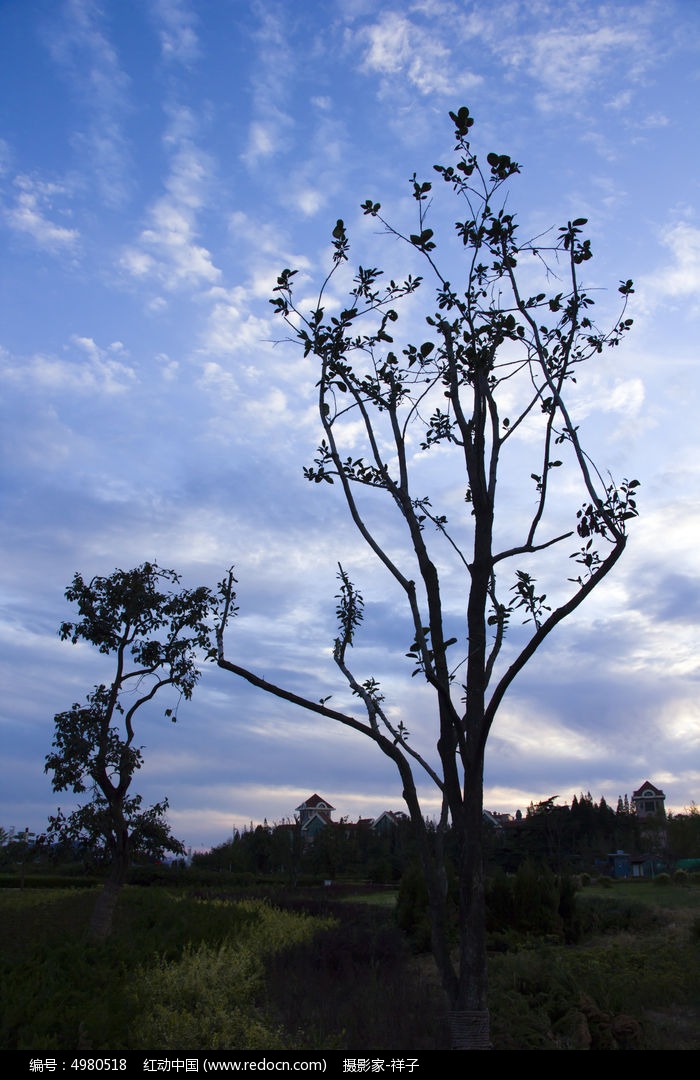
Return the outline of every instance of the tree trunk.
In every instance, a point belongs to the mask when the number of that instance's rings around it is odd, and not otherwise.
[[[483,831],[481,765],[474,766],[477,776],[473,783],[468,783],[462,806],[453,816],[452,824],[458,835],[457,885],[458,889],[458,941],[456,962],[451,942],[449,908],[444,859],[439,850],[424,869],[428,890],[433,954],[440,974],[448,1008],[452,1050],[491,1050],[489,1026],[485,910],[485,883],[483,861]]]
[[[487,993],[488,989],[486,941],[485,882],[483,860],[483,834],[482,785],[480,780],[467,787],[460,841],[458,876],[459,900],[459,957],[458,990],[452,1005],[450,1020],[453,1049],[476,1050],[491,1050]]]
[[[119,896],[126,879],[129,864],[128,845],[128,837],[124,836],[120,849],[114,853],[113,862],[108,876],[96,900],[91,917],[88,932],[88,940],[93,943],[100,943],[106,941],[112,933],[114,913]]]

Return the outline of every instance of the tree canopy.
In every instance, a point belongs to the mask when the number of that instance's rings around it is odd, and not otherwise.
[[[402,594],[412,635],[405,645],[408,678],[419,676],[434,693],[434,753],[420,750],[373,672],[357,672],[350,656],[365,615],[363,595],[344,566],[338,567],[337,632],[332,656],[358,708],[334,705],[268,682],[225,655],[224,628],[237,609],[232,571],[222,584],[222,615],[218,638],[219,665],[267,691],[364,734],[395,763],[418,840],[430,902],[433,949],[453,1017],[454,1045],[474,1050],[488,1046],[482,834],[484,753],[495,716],[514,680],[559,623],[572,614],[610,572],[626,548],[628,522],[635,517],[637,480],[616,480],[596,467],[569,400],[587,365],[606,349],[617,347],[633,323],[625,314],[634,283],[619,281],[619,309],[609,329],[594,322],[594,299],[581,277],[593,254],[582,217],[535,238],[523,237],[507,193],[521,166],[500,151],[478,157],[470,142],[473,117],[464,106],[451,114],[456,139],[454,163],[434,166],[440,184],[454,196],[459,214],[451,237],[440,239],[429,223],[435,213],[433,183],[411,176],[410,191],[415,204],[415,231],[395,225],[374,199],[364,201],[361,211],[422,263],[424,273],[390,277],[377,267],[361,265],[349,273],[350,241],[342,218],[333,227],[331,264],[309,311],[309,282],[297,286],[297,269],[282,270],[271,303],[305,353],[317,363],[318,412],[323,438],[305,476],[316,485],[338,485],[357,532]],[[428,844],[418,785],[427,779],[440,796],[442,829],[450,822],[459,837],[459,958],[455,964],[448,931],[446,875],[442,846]],[[440,257],[455,241],[460,255],[445,269]],[[379,494],[394,512],[394,526],[376,508]],[[426,461],[434,460],[434,491],[425,489]],[[434,290],[424,301],[421,327],[414,314],[429,282]],[[347,284],[347,300],[337,297]]]
[[[133,853],[161,856],[165,851],[182,852],[182,845],[172,836],[165,817],[167,798],[145,809],[140,795],[129,794],[134,776],[143,764],[142,747],[136,741],[136,715],[160,692],[169,687],[176,693],[164,711],[169,720],[176,721],[179,701],[190,699],[200,674],[201,661],[212,653],[211,622],[216,600],[207,588],[182,589],[178,573],[148,561],[130,571],[115,570],[111,575],[95,577],[86,582],[78,572],[64,595],[78,610],[78,619],[61,623],[60,637],[75,644],[84,640],[110,659],[112,680],[96,685],[83,704],[74,703],[70,709],[56,714],[52,752],[46,757],[45,771],[52,773],[53,790],[89,795],[89,800],[66,816],[60,810],[50,819],[49,836],[86,845],[94,852],[101,850],[111,865],[111,894],[122,885]],[[96,936],[108,934],[112,908],[97,908]]]

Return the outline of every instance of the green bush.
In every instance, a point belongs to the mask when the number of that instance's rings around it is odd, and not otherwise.
[[[83,874],[75,875],[70,873],[54,874],[47,873],[35,874],[25,874],[21,890],[72,889],[93,887],[101,882],[99,878]],[[18,890],[20,883],[20,877],[14,874],[10,875],[2,874],[0,878],[0,889]]]
[[[332,920],[281,911],[262,901],[251,900],[239,902],[222,900],[200,901],[203,906],[230,912],[241,912],[252,917],[237,942],[226,942],[217,948],[205,943],[195,947],[189,946],[174,960],[163,958],[140,969],[135,984],[135,1010],[138,1020],[134,1034],[136,1048],[146,1047],[171,1052],[185,1052],[195,1047],[206,1049],[243,1048],[249,1050],[281,1051],[286,1048],[282,1034],[267,1023],[262,1007],[264,996],[264,957],[308,940],[320,929],[332,925]]]
[[[493,1019],[492,1033],[497,1049],[516,1050],[593,1050],[644,1049],[642,1027],[635,1020],[599,1003],[595,978],[589,981],[587,968],[579,969],[569,959],[570,954],[556,948],[524,951],[496,959],[491,965],[490,1004]]]
[[[662,886],[668,886],[671,882],[671,878],[669,874],[665,872],[663,872],[656,875],[653,879],[655,885]]]
[[[659,926],[659,916],[655,911],[642,901],[613,897],[600,898],[595,896],[585,895],[580,898],[577,907],[577,915],[579,922],[579,930],[581,934],[610,934],[624,932],[632,932],[645,933]]]
[[[566,927],[573,927],[575,920],[575,888],[571,879],[558,880],[548,868],[527,860],[520,865],[515,876],[496,875],[487,882],[486,904],[487,908],[487,929],[492,932],[518,931],[525,934],[562,936]]]
[[[251,948],[222,945],[217,950],[205,944],[187,950],[177,961],[163,961],[140,970],[136,982],[135,1025],[131,1037],[136,1048],[151,1048],[157,1052],[186,1053],[196,1047],[211,1050],[230,1048],[273,1051],[285,1049],[280,1034],[267,1027],[258,1006],[263,984],[261,959]]]
[[[412,864],[404,873],[400,883],[396,907],[396,917],[398,925],[408,936],[414,949],[419,952],[429,951],[431,946],[431,931],[428,907],[428,894],[424,876],[418,864]]]
[[[87,945],[84,936],[92,898],[81,890],[45,893],[19,893],[2,895],[3,934],[0,967],[0,1045],[5,1049],[98,1053],[122,1050],[200,1050],[228,1045],[256,1049],[280,1049],[279,1035],[265,1017],[262,975],[264,957],[309,938],[329,920],[278,911],[263,901],[205,901],[158,889],[126,889],[118,907],[113,938],[102,946]],[[5,933],[20,937],[31,925],[33,932],[11,952],[5,945]]]

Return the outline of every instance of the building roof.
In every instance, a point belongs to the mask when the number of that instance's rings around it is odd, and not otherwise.
[[[331,811],[335,809],[329,802],[317,794],[315,793],[311,796],[296,808],[295,807],[295,812],[303,810],[316,810]]]
[[[408,820],[408,816],[402,811],[396,811],[388,810],[381,813],[378,817],[374,819],[371,826],[373,829],[385,821],[394,826]]]
[[[665,800],[665,793],[649,781],[647,779],[637,790],[632,793],[632,798],[641,797],[647,792],[649,791],[657,797],[664,798]]]

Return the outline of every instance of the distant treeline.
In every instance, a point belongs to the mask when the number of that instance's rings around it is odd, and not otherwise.
[[[694,805],[684,814],[642,820],[630,808],[627,799],[621,797],[614,811],[602,797],[597,803],[589,793],[579,795],[568,805],[557,805],[555,797],[531,806],[522,814],[498,824],[484,818],[488,868],[514,873],[525,860],[535,860],[560,873],[604,870],[609,854],[622,850],[631,855],[655,854],[671,866],[678,859],[700,857],[700,813]],[[304,843],[300,829],[293,824],[249,826],[207,853],[194,856],[194,865],[240,873],[284,875],[291,881],[302,875],[321,875],[330,879],[355,877],[381,884],[396,883],[416,858],[410,823],[403,819],[379,834],[368,824],[343,821],[330,824],[318,832],[312,843]],[[456,859],[455,837],[449,829],[445,840],[446,848]]]
[[[620,798],[614,811],[602,797],[597,803],[589,793],[582,793],[569,804],[557,805],[556,796],[527,808],[526,812],[496,824],[492,818],[483,818],[488,870],[515,873],[526,859],[546,865],[555,873],[604,872],[610,854],[621,850],[634,857],[652,853],[672,868],[678,860],[700,858],[700,812],[694,803],[684,813],[643,820],[631,810],[626,798]],[[333,821],[318,831],[312,842],[305,841],[297,823],[250,825],[208,852],[192,856],[193,867],[208,871],[222,871],[240,875],[273,876],[291,884],[307,877],[366,881],[378,884],[398,884],[408,867],[417,862],[410,822],[398,815],[382,830],[373,829],[370,822]],[[104,853],[68,845],[47,844],[41,836],[0,827],[0,870],[20,872],[69,865],[87,872],[101,869]],[[449,828],[443,842],[454,860],[458,858],[455,835]]]

